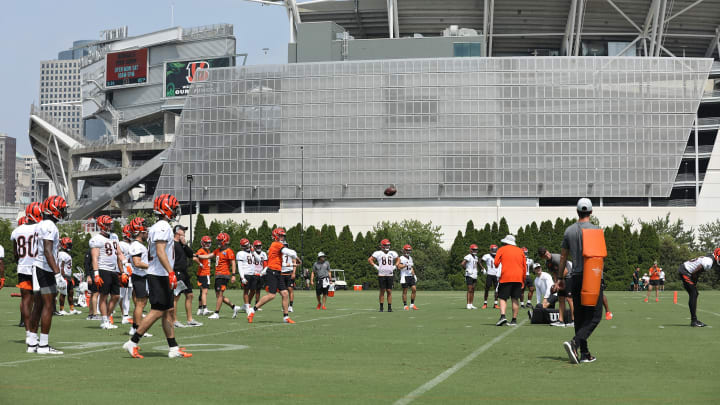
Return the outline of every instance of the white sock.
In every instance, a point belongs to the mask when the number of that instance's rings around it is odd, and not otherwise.
[[[102,316],[102,319],[103,323],[107,323],[108,321],[108,316]]]
[[[32,346],[34,346],[38,344],[38,334],[36,333],[29,332],[28,340],[28,344]]]
[[[41,332],[40,337],[39,346],[46,346],[48,345],[49,335],[47,334],[42,334]]]
[[[498,305],[498,301],[495,301],[494,304],[497,305]]]

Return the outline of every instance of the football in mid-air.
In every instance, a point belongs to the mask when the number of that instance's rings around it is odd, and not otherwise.
[[[384,191],[385,196],[389,196],[387,197],[393,196],[397,193],[397,189],[394,185],[390,185],[392,186],[387,187]]]

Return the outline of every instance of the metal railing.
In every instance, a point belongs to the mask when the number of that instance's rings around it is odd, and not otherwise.
[[[711,91],[708,91],[703,94],[702,99],[703,100],[714,98],[720,98],[720,90],[715,90]]]
[[[699,118],[698,121],[698,126],[702,127],[705,126],[720,126],[720,118]]]
[[[693,173],[678,173],[676,176],[675,183],[686,182],[694,182],[695,180],[695,174]],[[705,173],[699,173],[700,181],[704,181]]]
[[[55,117],[48,111],[44,111],[39,107],[31,103],[30,110],[31,115],[35,115],[49,123],[77,141],[81,143],[85,141],[80,135],[78,130],[67,127],[63,122],[59,120]]]
[[[713,147],[713,145],[700,145],[698,148],[698,153],[701,154],[707,154],[712,153]],[[687,146],[684,152],[686,154],[694,154],[695,152],[695,147],[693,146]]]
[[[183,28],[182,35],[183,40],[228,36],[233,34],[233,24],[212,24],[214,25],[209,25],[187,28]]]

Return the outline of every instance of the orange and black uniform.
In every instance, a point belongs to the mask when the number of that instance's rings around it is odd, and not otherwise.
[[[512,245],[504,245],[497,251],[494,263],[496,267],[502,264],[502,268],[499,281],[498,294],[498,298],[505,300],[509,298],[518,299],[521,297],[525,281],[526,267],[526,258],[522,249]]]
[[[228,283],[231,277],[231,267],[232,263],[235,259],[235,255],[233,249],[227,248],[223,250],[217,249],[212,253],[216,256],[215,275],[215,291],[225,291]]]
[[[197,279],[198,287],[205,289],[209,288],[210,282],[210,259],[199,259],[200,263],[197,274]],[[201,247],[196,253],[198,256],[203,255],[207,255],[211,253],[207,250]]]
[[[649,270],[650,281],[650,285],[655,286],[659,286],[660,282],[660,273],[661,269],[660,268],[656,266],[652,266]]]
[[[267,252],[268,257],[267,264],[266,281],[269,294],[275,294],[278,290],[280,291],[287,290],[287,286],[284,279],[281,275],[283,254],[282,249],[286,246],[282,243],[275,240],[270,246]]]

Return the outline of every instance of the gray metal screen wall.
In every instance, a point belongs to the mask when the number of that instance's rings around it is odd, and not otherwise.
[[[305,199],[378,198],[389,183],[398,185],[398,198],[551,197],[597,196],[614,197],[667,197],[670,193],[711,64],[711,59],[604,57],[519,57],[515,58],[462,58],[316,63],[213,69],[207,82],[194,84],[183,111],[179,131],[155,193],[171,192],[187,200],[186,174],[194,174],[197,200],[299,199],[302,165],[304,169]],[[301,163],[301,144],[305,155]]]

